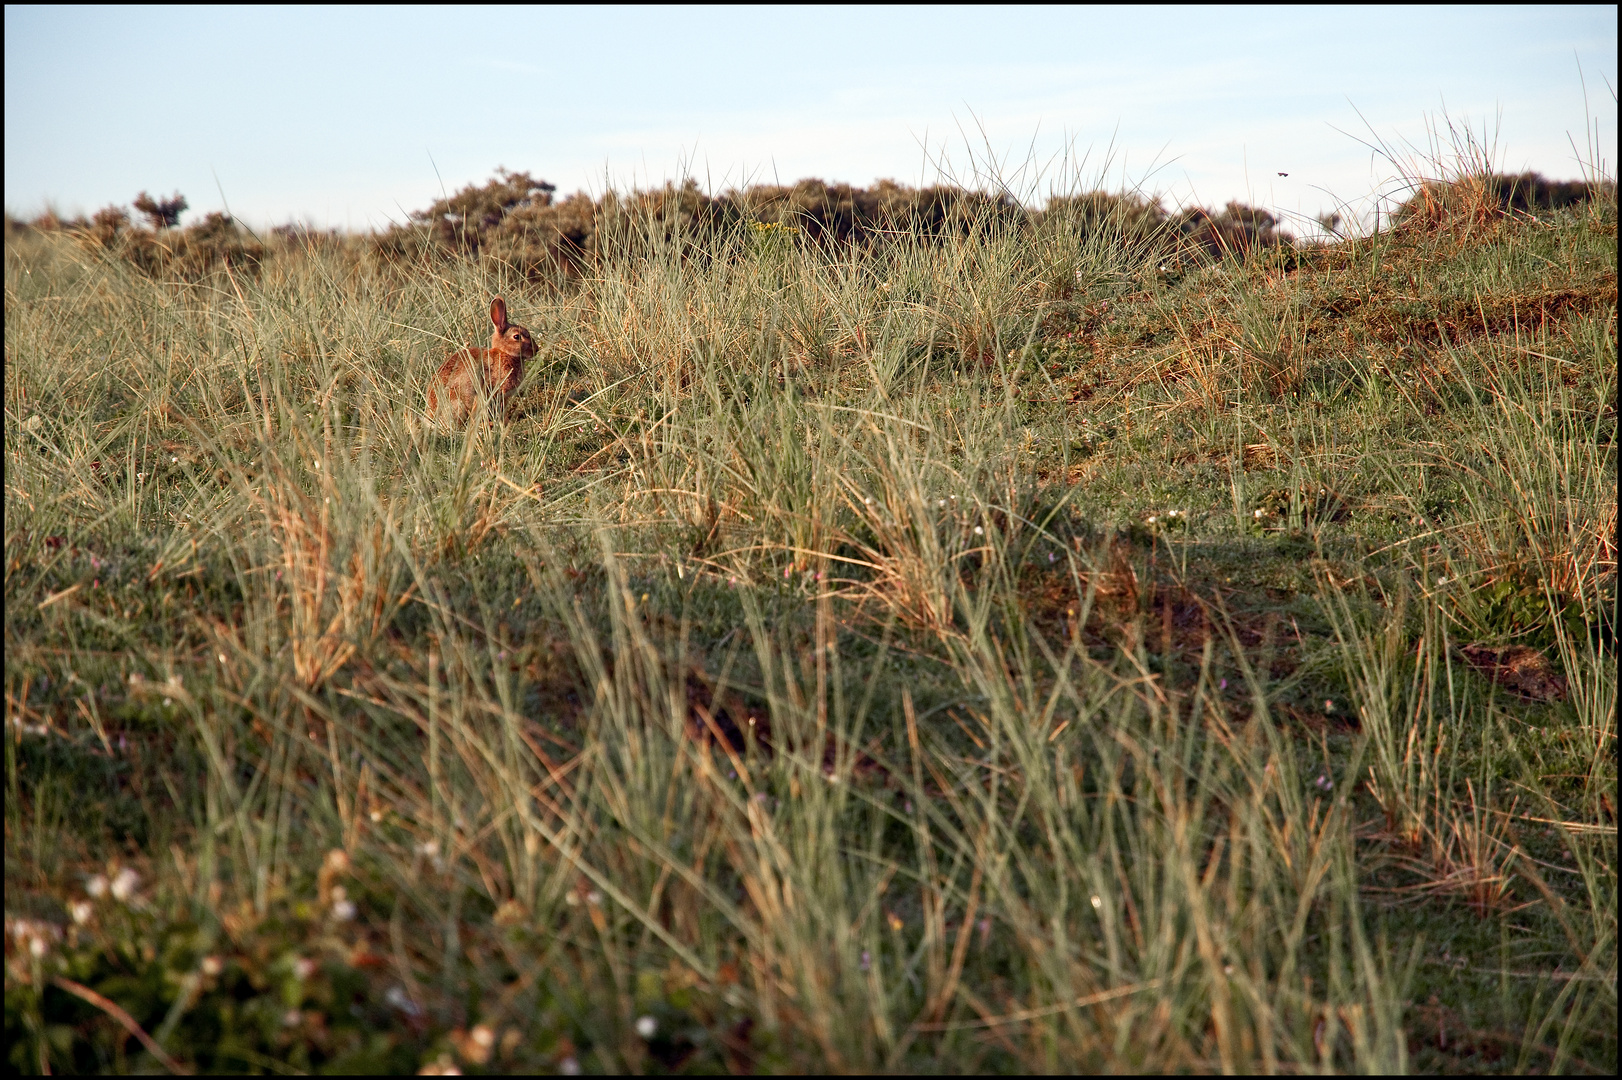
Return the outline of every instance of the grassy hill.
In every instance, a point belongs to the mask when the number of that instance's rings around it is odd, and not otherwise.
[[[255,239],[223,220],[149,234],[109,216],[67,231],[7,226],[5,342],[6,1043],[18,1070],[463,1071],[1616,1070],[1616,204],[1614,183],[1539,205],[1479,171],[1429,185],[1394,224],[1328,245],[1296,245],[1241,213],[1174,218],[1131,198],[1075,197],[1030,216],[988,197],[834,240],[789,193],[693,219],[675,194],[569,211],[592,243],[524,260],[501,211],[469,245],[473,200],[380,242],[293,232]],[[483,341],[495,293],[541,345],[509,418],[447,435],[423,424],[425,383],[450,348]]]

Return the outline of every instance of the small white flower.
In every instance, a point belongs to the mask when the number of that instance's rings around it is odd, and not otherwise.
[[[397,985],[389,988],[385,995],[385,999],[388,1004],[409,1016],[416,1016],[421,1015],[422,1010],[409,996],[402,986]]]
[[[651,1039],[657,1031],[658,1025],[656,1018],[651,1015],[644,1015],[635,1022],[636,1032],[644,1039]]]
[[[1096,909],[1101,909],[1102,905],[1101,897],[1097,895],[1093,895],[1090,899],[1092,906]]]
[[[81,925],[86,924],[93,913],[93,905],[87,900],[74,901],[70,906],[70,915],[75,923]]]
[[[487,1024],[477,1024],[469,1034],[472,1041],[477,1045],[484,1048],[489,1048],[495,1043],[495,1036],[493,1031]]]
[[[560,1074],[571,1076],[579,1075],[581,1071],[581,1067],[577,1059],[573,1056],[568,1056],[560,1061],[558,1066]]]
[[[302,1015],[298,1009],[290,1009],[283,1014],[282,1021],[283,1025],[289,1028],[298,1027],[302,1021]]]
[[[977,525],[974,529],[975,535],[983,535],[983,528]]]
[[[220,975],[224,969],[224,963],[219,957],[210,955],[203,958],[201,965],[202,973],[206,976],[214,977]]]
[[[600,891],[593,889],[586,894],[586,900],[589,905],[594,906],[602,905],[603,895]]]
[[[86,885],[86,891],[92,898],[100,898],[107,892],[108,884],[106,877],[100,874],[96,874],[89,879]]]
[[[1258,509],[1254,511],[1254,517],[1259,520],[1264,516],[1265,512],[1263,509]]]
[[[139,882],[139,875],[131,869],[123,868],[116,876],[109,887],[114,898],[122,902],[126,902],[134,896]]]
[[[299,957],[294,961],[292,968],[295,978],[302,982],[307,979],[317,971],[317,962],[305,957]]]
[[[345,899],[337,899],[332,906],[332,916],[338,921],[344,922],[352,920],[356,913],[356,906],[352,901]]]

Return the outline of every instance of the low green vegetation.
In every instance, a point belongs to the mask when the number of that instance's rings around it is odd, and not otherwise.
[[[714,200],[687,189],[571,205],[521,173],[463,192],[382,238],[248,233],[226,219],[144,231],[113,209],[86,223],[7,223],[5,351],[6,1047],[10,1069],[50,1071],[1616,1071],[1616,194],[1610,181],[1537,189],[1476,164],[1431,181],[1396,219],[1327,244],[1294,243],[1258,211],[1176,216],[1134,196],[1064,195],[1037,212],[973,193],[781,189]],[[449,349],[484,340],[496,293],[540,345],[510,414],[446,434],[423,423],[425,384]]]

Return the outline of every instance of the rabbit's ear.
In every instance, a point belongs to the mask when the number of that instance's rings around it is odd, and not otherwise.
[[[504,333],[508,326],[507,308],[503,298],[498,296],[493,299],[490,315],[498,333]]]

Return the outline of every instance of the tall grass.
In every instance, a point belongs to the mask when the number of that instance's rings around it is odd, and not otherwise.
[[[841,1070],[1394,1070],[1452,1062],[1603,1068],[1615,1058],[1615,574],[1614,301],[1541,323],[1432,337],[1369,283],[1399,265],[1440,304],[1466,284],[1478,305],[1537,290],[1551,251],[1591,293],[1615,230],[1615,198],[1542,229],[1500,218],[1467,249],[1416,228],[1295,256],[1228,260],[1174,280],[1127,222],[1052,216],[1027,229],[992,216],[958,234],[835,251],[747,222],[704,247],[651,221],[599,232],[598,267],[578,282],[527,283],[497,261],[387,260],[324,248],[188,284],[152,278],[60,237],[22,236],[6,247],[8,1040],[14,1068],[137,1068],[122,1021],[71,986],[111,998],[168,1053],[200,1067]],[[445,437],[424,424],[420,388],[498,292],[541,346],[512,418]],[[1563,672],[1570,703],[1512,700],[1462,659],[1464,641],[1542,643]],[[1498,967],[1440,1003],[1436,950],[1496,946]],[[105,798],[57,807],[100,770],[114,776]],[[1321,345],[1339,309],[1357,310],[1348,348]]]

